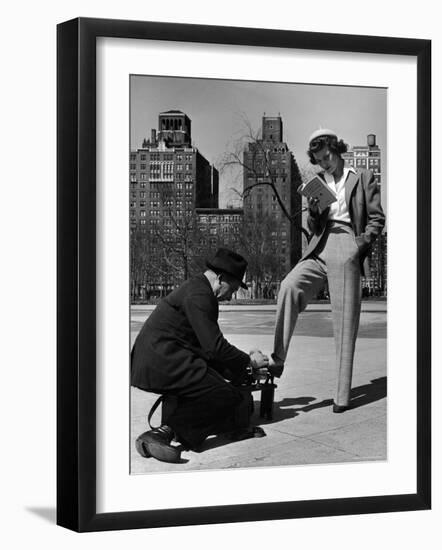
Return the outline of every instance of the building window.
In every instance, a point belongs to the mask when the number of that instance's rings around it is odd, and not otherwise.
[[[136,164],[132,163],[130,165],[130,169],[132,170],[136,170]]]
[[[143,153],[140,157],[141,160],[144,161],[146,160],[146,155],[144,154]]]
[[[140,217],[146,217],[146,212],[145,210],[141,210],[140,213]]]
[[[146,193],[144,192],[140,192],[140,194],[139,194],[141,199],[144,199],[146,195]]]

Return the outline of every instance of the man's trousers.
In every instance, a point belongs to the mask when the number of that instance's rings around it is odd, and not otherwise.
[[[328,279],[336,352],[337,385],[335,403],[341,406],[349,405],[355,345],[359,325],[361,298],[359,251],[352,228],[348,225],[337,222],[329,222],[322,238],[313,254],[298,263],[282,282],[278,297],[273,355],[275,359],[285,361],[298,316],[307,306],[310,300],[317,295],[327,278]]]
[[[210,435],[242,430],[248,428],[253,401],[250,395],[227,381],[216,371],[209,367],[205,376],[198,382],[187,388],[175,393],[165,394],[164,398],[162,423],[166,424],[174,430],[178,440],[189,449],[196,449]]]

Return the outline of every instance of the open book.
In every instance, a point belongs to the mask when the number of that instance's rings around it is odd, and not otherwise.
[[[303,185],[298,188],[298,192],[302,195],[306,197],[311,197],[319,199],[318,205],[321,210],[323,210],[331,204],[337,200],[337,196],[335,192],[318,176],[314,176],[313,178]]]

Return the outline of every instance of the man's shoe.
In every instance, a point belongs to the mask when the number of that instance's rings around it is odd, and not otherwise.
[[[178,448],[171,445],[170,444],[173,438],[173,434],[162,427],[148,431],[147,431],[140,435],[135,442],[136,448],[140,455],[146,458],[151,456],[160,461],[171,463],[179,463],[181,460],[181,452]]]
[[[239,430],[230,434],[229,438],[233,441],[239,441],[252,438],[256,438],[265,437],[266,435],[265,431],[259,426],[257,426],[247,429]]]
[[[333,403],[333,413],[341,413],[346,411],[350,409],[351,407],[350,405],[344,406],[337,405],[336,403]]]
[[[273,376],[280,378],[284,369],[284,363],[283,361],[279,359],[274,357],[274,354],[271,354],[271,358],[270,358],[268,367],[267,368],[268,372]]]

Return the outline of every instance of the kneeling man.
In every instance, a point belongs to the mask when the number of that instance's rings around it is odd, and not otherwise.
[[[246,260],[237,253],[221,247],[213,259],[207,263],[207,271],[186,281],[160,302],[143,326],[132,349],[131,372],[131,384],[139,389],[160,394],[174,400],[174,407],[165,407],[168,412],[165,419],[163,408],[163,423],[160,427],[141,434],[137,441],[137,449],[145,457],[151,456],[166,462],[179,462],[180,450],[171,444],[174,439],[187,449],[197,449],[209,435],[231,432],[238,434],[238,438],[251,437],[257,432],[248,429],[250,398],[237,387],[250,377],[259,380],[267,374],[268,358],[257,351],[247,354],[229,343],[223,336],[218,325],[218,302],[229,300],[239,287],[247,288],[242,281],[247,265]]]

